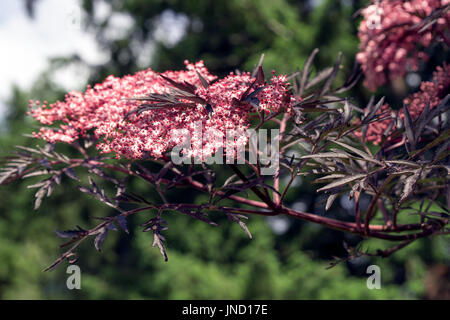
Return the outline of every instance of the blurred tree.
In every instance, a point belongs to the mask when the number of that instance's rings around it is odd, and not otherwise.
[[[332,255],[344,256],[343,241],[355,246],[362,239],[299,221],[250,217],[249,227],[254,239],[249,241],[240,228],[225,219],[217,217],[220,228],[215,228],[183,216],[166,214],[169,227],[167,232],[169,263],[162,260],[157,249],[151,247],[151,236],[140,231],[139,225],[145,221],[144,215],[130,218],[130,235],[115,232],[108,237],[100,255],[91,247],[82,247],[79,264],[82,271],[82,290],[73,293],[65,288],[66,275],[64,265],[49,273],[40,272],[54,259],[59,240],[52,231],[76,225],[92,225],[91,217],[112,214],[109,208],[101,207],[86,195],[76,192],[74,183],[66,181],[37,213],[32,212],[33,193],[17,182],[0,189],[0,260],[0,299],[23,298],[76,298],[243,299],[371,299],[420,298],[426,296],[424,279],[428,266],[438,263],[448,267],[449,259],[448,244],[442,239],[426,239],[402,250],[388,260],[363,258],[325,270]],[[186,58],[192,61],[203,59],[212,72],[222,76],[237,68],[249,70],[256,64],[261,53],[265,53],[265,69],[288,73],[303,65],[306,58],[316,46],[321,49],[316,64],[317,69],[333,63],[339,50],[343,52],[346,71],[351,69],[357,47],[356,22],[351,15],[361,7],[360,1],[270,1],[254,0],[206,1],[84,0],[86,32],[94,33],[98,42],[111,58],[102,65],[89,66],[91,71],[88,83],[100,82],[109,74],[120,76],[150,66],[156,70],[181,69]],[[53,101],[63,97],[63,91],[52,81],[51,72],[46,72],[28,93],[14,87],[5,123],[7,127],[0,133],[0,154],[5,156],[14,145],[31,143],[20,134],[33,131],[34,122],[24,115],[29,98]],[[310,181],[305,180],[286,196],[292,205],[324,215],[324,201],[309,190]],[[382,267],[382,290],[368,290],[366,286],[366,266],[376,263]],[[351,218],[348,203],[344,200],[335,203],[328,214]],[[155,194],[139,181],[131,180],[133,188],[156,201]],[[186,201],[205,200],[193,192],[187,191],[172,197]],[[77,57],[63,57],[54,60],[55,65],[64,66],[70,63],[86,63]],[[367,99],[367,92],[359,87],[354,90],[356,99]],[[33,12],[34,1],[26,1],[29,12]],[[85,181],[87,175],[80,172],[78,176]],[[128,21],[125,28],[118,20]],[[363,246],[375,247],[370,241]]]

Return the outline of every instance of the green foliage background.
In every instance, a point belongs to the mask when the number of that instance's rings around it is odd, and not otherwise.
[[[157,248],[151,248],[152,235],[141,232],[139,227],[152,213],[139,215],[129,220],[131,235],[111,231],[101,253],[96,252],[91,242],[81,246],[79,264],[82,271],[82,290],[69,291],[66,287],[65,263],[52,272],[41,272],[58,256],[60,240],[53,231],[69,229],[77,225],[91,228],[96,221],[91,218],[114,214],[88,196],[77,191],[74,183],[66,178],[50,198],[45,200],[38,212],[32,212],[34,193],[20,180],[0,189],[0,299],[320,299],[390,299],[449,298],[448,269],[450,258],[448,238],[421,239],[388,259],[362,258],[325,270],[332,257],[346,255],[341,242],[357,245],[360,238],[299,221],[288,220],[289,228],[282,234],[275,233],[267,219],[251,216],[248,225],[254,240],[249,240],[239,226],[218,215],[213,218],[221,227],[213,227],[181,215],[165,214],[170,228],[166,232],[169,261],[164,263]],[[106,64],[91,67],[90,84],[101,81],[109,74],[120,76],[148,66],[136,65],[137,55],[131,44],[154,41],[155,49],[149,66],[158,71],[183,68],[183,61],[203,59],[212,72],[222,76],[235,69],[251,70],[264,51],[266,73],[273,69],[280,73],[292,72],[301,66],[315,46],[321,49],[314,66],[318,69],[332,64],[341,50],[344,54],[344,75],[350,71],[358,45],[356,30],[359,21],[351,15],[367,3],[358,1],[287,1],[239,0],[217,1],[194,0],[175,1],[120,0],[110,1],[114,12],[130,15],[134,22],[132,30],[122,38],[110,41],[105,35],[111,15],[103,21],[94,21],[93,16],[100,0],[85,0],[80,3],[87,14],[86,32],[95,33],[99,42],[112,58]],[[21,136],[34,130],[35,123],[25,115],[29,98],[53,101],[63,98],[64,92],[52,79],[53,71],[72,63],[83,64],[79,57],[58,57],[28,92],[15,86],[8,108],[5,124],[0,132],[0,156],[6,156],[16,144],[32,146],[36,142]],[[170,47],[152,37],[157,17],[168,10],[187,16],[189,22],[184,39]],[[288,194],[287,201],[292,204],[301,202],[309,212],[345,217],[347,210],[338,202],[325,214],[321,200],[309,187],[309,182],[305,180]],[[366,286],[366,267],[371,264],[380,265],[382,273],[382,290],[368,290]],[[139,181],[132,180],[130,188],[156,202],[155,194]],[[172,199],[187,201],[202,201],[202,196],[187,190],[172,194]],[[366,102],[370,94],[359,85],[352,93],[357,104]],[[371,240],[363,242],[363,248],[375,249],[387,247],[389,243]],[[81,171],[78,174],[86,184],[87,175]],[[40,1],[26,1],[32,3],[31,10]],[[447,271],[440,276],[434,270]],[[64,146],[58,146],[58,150],[66,150]]]

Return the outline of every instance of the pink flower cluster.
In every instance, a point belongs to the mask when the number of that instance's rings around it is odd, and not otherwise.
[[[442,98],[448,93],[450,86],[450,65],[445,65],[442,67],[439,66],[433,74],[433,81],[425,81],[421,83],[420,91],[413,94],[404,99],[404,102],[413,120],[420,116],[420,115],[428,103],[430,103],[430,109],[431,109],[437,106]],[[383,133],[388,129],[392,122],[391,118],[379,122],[375,122],[369,125],[367,130],[366,139],[376,144],[381,143]],[[386,103],[378,112],[378,114],[385,113],[385,112],[398,113],[398,118],[403,121],[405,115],[403,109],[396,111],[392,110]],[[362,136],[362,132],[355,132],[358,137]],[[397,128],[394,125],[392,129]]]
[[[433,72],[433,81],[426,81],[422,82],[420,87],[420,91],[415,93],[404,99],[404,104],[408,106],[408,110],[411,115],[413,119],[418,117],[425,108],[428,102],[430,105],[430,109],[438,105],[441,99],[449,92],[450,84],[450,65],[444,64],[443,67],[438,66],[435,72]]]
[[[377,145],[381,143],[384,134],[389,134],[384,132],[388,129],[392,122],[392,118],[380,121],[374,122],[368,125],[366,136],[366,140],[371,142]],[[388,104],[384,104],[377,112],[378,115],[384,114],[384,116],[395,115],[395,111],[390,108]],[[354,132],[357,137],[362,137],[362,130]]]
[[[198,127],[200,123],[203,132],[210,130],[221,133],[225,137],[227,129],[242,132],[250,126],[248,114],[251,110],[244,104],[236,104],[254,81],[248,72],[238,75],[232,73],[223,79],[219,80],[204,88],[198,73],[207,81],[211,82],[217,78],[209,73],[202,61],[193,64],[186,61],[186,71],[169,71],[159,74],[150,69],[120,78],[108,76],[103,83],[88,87],[85,93],[71,92],[66,95],[65,100],[50,104],[30,101],[30,114],[44,125],[55,125],[59,127],[43,127],[33,135],[53,143],[58,142],[71,143],[80,138],[85,137],[88,132],[92,132],[98,140],[97,148],[103,153],[115,152],[117,158],[139,159],[145,156],[159,157],[181,142],[181,137],[175,133],[180,131],[190,134],[193,144],[202,145],[200,153],[194,156],[210,156],[224,144],[216,139],[200,139],[198,133]],[[179,83],[188,83],[196,87],[195,94],[209,103],[213,112],[200,103],[190,107],[171,107],[147,110],[138,115],[133,113],[126,118],[127,113],[139,107],[144,102],[126,99],[147,96],[153,93],[159,94],[170,93],[173,88],[161,75]],[[281,108],[289,110],[292,98],[288,98],[288,84],[284,76],[274,76],[270,84],[254,86],[249,93],[256,91],[254,95],[258,100],[260,108],[267,112],[277,111]],[[240,144],[246,143],[248,138],[239,138]]]
[[[426,54],[415,47],[419,46],[425,48],[430,45],[433,37],[433,32],[441,32],[450,26],[450,12],[438,19],[436,23],[423,32],[419,33],[420,28],[411,28],[428,16],[435,10],[449,4],[450,0],[413,0],[409,1],[397,0],[380,0],[361,11],[364,18],[359,27],[360,50],[356,57],[365,75],[364,85],[374,92],[377,87],[387,82],[387,77],[391,80],[405,75],[410,67],[412,71],[417,69],[419,60],[427,58]]]

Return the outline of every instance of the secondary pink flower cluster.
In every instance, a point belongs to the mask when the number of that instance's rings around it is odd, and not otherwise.
[[[360,50],[356,57],[365,75],[364,85],[374,92],[377,87],[386,83],[387,79],[394,79],[405,75],[408,69],[417,70],[419,61],[427,58],[426,54],[415,47],[419,46],[425,48],[430,45],[433,37],[433,32],[441,32],[450,26],[450,12],[444,17],[439,18],[435,24],[419,34],[420,28],[411,28],[428,16],[435,10],[449,4],[450,0],[413,0],[409,1],[397,0],[380,0],[361,11],[364,18],[359,27]]]
[[[420,115],[428,103],[430,103],[430,109],[431,109],[437,106],[442,98],[448,93],[450,86],[450,65],[445,65],[442,67],[439,66],[433,74],[433,81],[425,81],[421,83],[420,91],[413,94],[404,99],[404,102],[413,120],[420,116]],[[368,127],[366,138],[367,140],[377,144],[381,143],[383,133],[390,127],[392,120],[390,119],[372,123]],[[403,108],[397,111],[392,110],[386,103],[378,112],[378,114],[385,113],[385,112],[398,113],[398,118],[403,121],[405,116]],[[362,132],[354,132],[358,136],[362,136]],[[397,126],[393,126],[393,131]]]
[[[393,119],[387,119],[380,121],[374,122],[368,125],[366,136],[366,140],[371,142],[377,145],[381,143],[384,134],[389,134],[385,133],[386,129],[391,125]],[[384,104],[377,112],[378,115],[384,114],[385,117],[390,115],[394,116],[396,111],[391,109],[388,104]],[[362,131],[355,131],[354,134],[358,137],[362,137]]]
[[[169,71],[159,74],[150,69],[120,78],[108,76],[103,83],[88,87],[85,93],[71,92],[66,95],[65,100],[50,104],[30,101],[30,114],[44,125],[57,125],[57,127],[43,127],[33,135],[53,143],[58,142],[71,143],[80,138],[85,137],[88,132],[92,132],[99,141],[97,147],[103,153],[114,152],[119,157],[138,159],[146,156],[159,157],[165,152],[170,150],[182,141],[181,136],[175,132],[184,132],[190,135],[192,144],[200,144],[202,148],[191,155],[205,157],[211,155],[224,143],[199,137],[209,130],[221,133],[225,137],[227,129],[242,132],[249,127],[249,108],[244,104],[237,104],[233,101],[239,100],[255,79],[248,73],[237,75],[233,73],[203,89],[198,72],[209,82],[216,80],[216,76],[211,75],[201,60],[194,64],[186,62],[186,71]],[[191,107],[170,107],[145,111],[138,115],[132,114],[125,120],[125,115],[145,102],[125,99],[147,96],[152,93],[162,94],[171,92],[172,86],[160,74],[179,83],[188,83],[197,87],[196,92],[197,96],[207,101],[213,109],[213,114],[202,103]],[[274,77],[271,82],[262,88],[258,85],[251,89],[250,93],[259,88],[261,89],[253,95],[259,100],[259,107],[267,112],[277,111],[281,108],[290,109],[291,99],[288,95],[288,84],[284,76]],[[247,137],[238,139],[240,144],[247,143]],[[202,131],[198,134],[199,124]]]

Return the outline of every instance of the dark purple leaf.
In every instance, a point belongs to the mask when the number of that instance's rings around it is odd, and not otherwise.
[[[405,116],[404,121],[406,137],[411,149],[410,152],[415,150],[416,145],[416,141],[414,131],[414,126],[412,118],[406,105],[404,105],[404,110]]]
[[[120,228],[126,232],[128,235],[129,233],[129,231],[127,226],[127,222],[125,217],[121,215],[117,215],[119,216],[116,216],[116,220]]]
[[[106,237],[108,228],[102,227],[99,232],[95,238],[94,243],[95,248],[100,252],[101,250],[101,246]]]
[[[249,218],[245,216],[240,214],[236,214],[228,212],[225,212],[227,216],[231,221],[235,222],[242,228],[249,238],[250,239],[252,239],[252,236],[246,224],[241,220],[243,219],[247,219]]]
[[[69,167],[65,169],[64,172],[68,177],[74,180],[79,181],[80,181],[80,180],[73,169]]]
[[[207,80],[196,70],[198,76],[202,84],[202,85],[204,88],[208,88],[209,84]]]
[[[163,75],[159,75],[168,82],[174,87],[180,90],[193,94],[195,94],[195,90],[196,88],[190,84],[186,83],[186,82],[183,84],[177,82]]]
[[[256,84],[260,85],[264,85],[265,83],[265,78],[263,70],[261,64],[259,67],[258,65],[258,70],[256,76]]]
[[[85,233],[85,231],[83,230],[64,230],[66,231],[55,230],[55,232],[59,237],[64,238],[76,238],[81,235]]]
[[[303,67],[302,72],[302,76],[300,81],[299,92],[299,96],[303,96],[304,91],[306,87],[306,85],[309,75],[309,70],[312,63],[316,54],[319,52],[319,49],[317,48],[316,47],[308,58]]]

